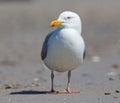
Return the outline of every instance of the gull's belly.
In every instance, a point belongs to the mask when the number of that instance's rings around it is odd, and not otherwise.
[[[83,54],[84,50],[83,50],[84,48],[82,47],[83,43],[79,41],[77,43],[76,40],[71,40],[69,37],[69,40],[63,39],[58,39],[54,38],[56,39],[51,40],[49,45],[47,46],[49,46],[48,49],[47,58],[46,56],[45,63],[46,65],[49,69],[61,72],[64,72],[70,70],[76,69],[83,61]]]

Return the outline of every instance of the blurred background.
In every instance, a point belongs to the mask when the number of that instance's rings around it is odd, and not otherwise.
[[[45,81],[44,76],[41,75],[44,70],[42,67],[42,62],[40,56],[41,47],[45,37],[46,37],[47,33],[56,28],[53,28],[49,27],[49,24],[52,20],[57,18],[61,12],[68,10],[73,11],[80,15],[82,22],[83,32],[83,36],[85,40],[87,53],[86,56],[86,61],[89,62],[99,62],[108,60],[108,65],[109,63],[114,63],[116,60],[118,64],[120,60],[120,0],[49,0],[51,1],[45,0],[0,0],[0,84],[2,84],[8,82],[18,82],[18,79],[22,80],[20,81],[28,80],[28,81],[37,77],[41,78],[41,81]]]

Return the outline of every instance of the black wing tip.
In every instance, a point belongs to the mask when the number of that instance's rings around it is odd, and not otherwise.
[[[84,60],[86,56],[86,50],[84,50],[83,57]]]

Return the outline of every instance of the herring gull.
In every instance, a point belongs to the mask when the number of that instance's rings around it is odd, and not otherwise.
[[[57,26],[58,28],[55,30],[49,33],[46,37],[43,44],[41,53],[41,57],[44,62],[44,63],[51,71],[51,93],[75,93],[75,91],[71,90],[70,87],[70,83],[71,71],[79,67],[82,63],[84,59],[85,55],[85,44],[83,39],[81,35],[82,30],[81,25],[81,20],[78,14],[75,13],[70,11],[64,11],[64,12],[60,14],[57,20],[53,20],[50,24],[51,27],[53,27]],[[61,72],[68,72],[68,77],[67,86],[64,92],[59,92],[55,91],[54,86],[54,71]]]

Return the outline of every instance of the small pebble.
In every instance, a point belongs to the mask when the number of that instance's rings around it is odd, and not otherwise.
[[[111,93],[104,93],[104,95],[111,95]]]
[[[98,56],[93,56],[92,58],[92,62],[100,62],[101,60],[102,59]]]
[[[117,64],[113,64],[112,67],[112,69],[118,69],[119,67],[119,65]]]
[[[32,83],[32,87],[39,87],[39,84],[35,83]]]
[[[110,77],[109,80],[116,80],[114,78]]]
[[[120,93],[120,91],[118,90],[116,90],[115,93]]]
[[[6,84],[4,86],[5,89],[11,89],[12,87],[10,85]]]
[[[21,85],[19,84],[15,84],[9,85],[11,84],[5,84],[4,87],[6,89],[16,89],[20,88]]]
[[[34,82],[38,82],[39,80],[39,78],[34,78]]]
[[[39,87],[39,84],[35,84],[35,87]]]

